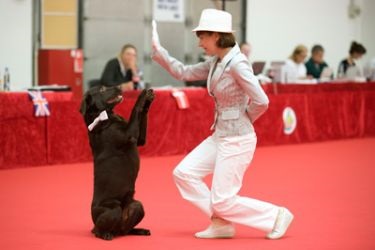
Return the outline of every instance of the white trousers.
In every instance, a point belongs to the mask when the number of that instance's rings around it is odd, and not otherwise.
[[[251,161],[256,147],[256,135],[254,133],[242,136],[224,137],[210,136],[206,139],[184,158],[175,169],[173,173],[176,184],[183,198],[194,204],[210,217],[216,216],[232,222],[242,224],[267,232],[272,231],[278,212],[278,207],[269,203],[250,198],[238,196],[238,193],[242,185],[243,176]],[[202,179],[213,172],[211,191]]]

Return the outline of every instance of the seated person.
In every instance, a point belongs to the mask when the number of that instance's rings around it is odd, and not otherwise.
[[[252,49],[250,44],[246,42],[242,42],[240,45],[240,49],[241,53],[243,53],[246,57],[249,60],[251,53]]]
[[[316,79],[320,79],[322,77],[322,73],[324,68],[328,67],[327,63],[323,60],[324,54],[324,48],[320,45],[314,45],[312,48],[311,53],[311,57],[305,64],[307,71],[307,75],[311,75],[312,77]]]
[[[366,65],[364,69],[364,74],[368,81],[375,81],[375,57],[371,59]]]
[[[123,91],[138,89],[144,89],[144,84],[141,78],[142,74],[137,65],[137,52],[136,47],[130,44],[123,45],[123,47],[119,56],[108,61],[102,74],[100,82],[104,85],[109,86],[115,86],[120,85]]]
[[[313,78],[311,76],[307,76],[307,72],[306,67],[304,63],[305,59],[307,56],[307,50],[306,46],[302,45],[298,45],[294,50],[291,56],[286,60],[284,65],[282,69],[282,77],[281,81],[285,83],[303,83],[307,82],[305,81],[304,80]]]
[[[353,41],[350,48],[348,57],[340,62],[338,70],[338,78],[345,78],[350,79],[363,76],[363,74],[360,67],[356,65],[356,60],[359,60],[366,53],[366,49],[363,45]]]

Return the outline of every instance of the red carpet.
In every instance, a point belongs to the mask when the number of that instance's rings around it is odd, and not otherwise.
[[[200,249],[275,249],[279,250],[334,249],[375,250],[375,169],[374,158],[375,138],[368,138],[319,143],[258,148],[254,160],[245,177],[242,194],[274,203],[287,206],[295,215],[295,220],[285,238],[277,241],[264,240],[264,233],[241,226],[237,226],[237,236],[231,240],[198,240],[193,237],[193,233],[206,227],[209,221],[195,208],[180,198],[171,176],[172,170],[182,157],[143,158],[136,197],[143,202],[146,210],[146,216],[141,226],[152,229],[152,236],[148,237],[126,236],[108,242],[97,239],[91,235],[90,205],[92,188],[92,167],[90,163],[7,170],[0,171],[0,250],[37,249],[65,250],[128,249],[161,249],[165,250]]]

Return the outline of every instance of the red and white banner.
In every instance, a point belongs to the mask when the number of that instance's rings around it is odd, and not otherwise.
[[[83,57],[83,53],[81,49],[71,50],[71,55],[74,59],[74,72],[77,73],[82,73],[83,71],[83,62],[84,58]]]
[[[183,91],[177,89],[172,91],[172,95],[175,99],[177,103],[179,109],[188,109],[190,107],[189,102],[187,97]]]

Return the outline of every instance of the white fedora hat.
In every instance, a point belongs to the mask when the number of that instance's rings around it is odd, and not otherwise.
[[[193,32],[200,31],[209,31],[227,33],[233,33],[232,26],[232,16],[230,13],[223,11],[215,9],[204,9],[201,14],[200,21],[199,19],[199,24],[196,28],[192,30]]]

